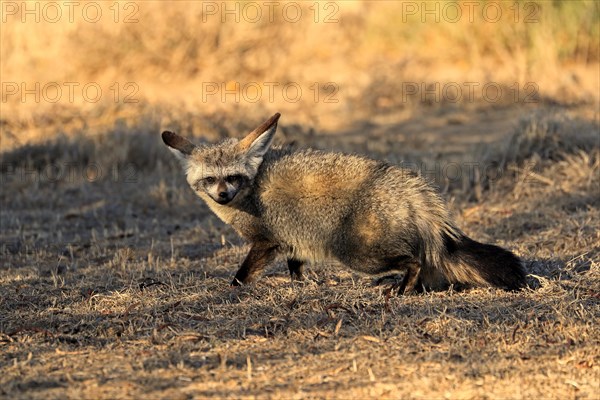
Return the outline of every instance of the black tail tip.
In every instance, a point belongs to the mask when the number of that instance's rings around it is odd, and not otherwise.
[[[526,275],[523,262],[520,258],[510,251],[495,245],[483,244],[475,241],[467,237],[463,237],[456,247],[456,255],[466,264],[474,268],[477,272],[489,285],[509,291],[517,291],[526,287]]]

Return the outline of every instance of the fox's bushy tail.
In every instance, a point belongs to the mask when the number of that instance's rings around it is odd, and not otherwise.
[[[526,286],[525,273],[522,262],[515,254],[498,246],[480,243],[464,235],[464,233],[453,237],[444,235],[444,253],[441,264],[442,273],[450,283],[462,283],[497,287],[507,290],[518,290]]]

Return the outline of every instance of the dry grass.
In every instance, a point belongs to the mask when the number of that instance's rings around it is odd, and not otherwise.
[[[342,2],[338,24],[316,24],[307,18],[293,25],[279,17],[272,23],[221,23],[218,18],[203,23],[201,2],[139,2],[139,24],[116,24],[106,19],[97,24],[2,23],[1,72],[3,82],[97,82],[105,89],[116,81],[138,83],[138,103],[115,102],[105,95],[100,102],[21,102],[17,96],[2,102],[0,129],[0,398],[67,398],[509,398],[600,399],[600,135],[598,111],[599,9],[596,2],[541,2],[538,24],[511,23],[509,3],[500,3],[506,19],[490,25],[477,16],[473,23],[420,23],[419,14],[398,25],[402,2]],[[438,185],[450,203],[460,226],[472,237],[511,248],[526,261],[529,289],[516,293],[479,289],[387,298],[387,289],[338,265],[311,265],[305,282],[291,284],[282,262],[272,266],[258,283],[233,290],[227,285],[249,248],[187,188],[179,166],[157,135],[166,126],[202,141],[242,135],[273,110],[283,112],[277,140],[328,149],[360,153],[417,168]],[[339,103],[316,102],[308,95],[298,102],[201,101],[202,82],[296,82],[307,90],[313,82],[337,82]],[[438,101],[406,92],[405,81],[427,86],[452,82],[498,83],[504,89],[534,81],[538,87],[533,103],[524,103],[523,92],[491,102],[481,99],[454,102],[441,92]]]
[[[554,130],[566,152],[530,138],[527,154],[505,154],[508,171],[516,172],[535,161],[537,166],[525,176],[508,172],[482,192],[483,201],[469,204],[470,190],[449,187],[461,225],[475,237],[511,247],[527,261],[531,289],[516,294],[490,289],[438,293],[387,299],[385,288],[371,286],[371,280],[354,274],[337,265],[312,265],[306,282],[291,284],[281,263],[271,268],[258,284],[232,290],[227,284],[247,250],[231,230],[221,225],[185,187],[178,166],[154,136],[134,132],[64,139],[4,154],[4,182],[2,190],[2,277],[0,284],[2,370],[1,393],[6,397],[49,398],[174,398],[205,397],[434,398],[597,398],[600,338],[598,334],[600,275],[599,201],[600,146],[584,139],[599,126],[561,119]],[[106,174],[91,182],[74,173],[74,179],[47,179],[48,165],[97,163],[106,171],[125,164],[134,159],[132,181]],[[514,137],[547,138],[545,125],[536,118],[516,129]],[[371,134],[369,142],[389,139]],[[516,141],[504,140],[507,150]]]

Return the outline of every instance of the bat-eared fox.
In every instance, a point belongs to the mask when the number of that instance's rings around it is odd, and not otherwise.
[[[303,263],[335,259],[356,271],[369,274],[404,273],[398,293],[403,294],[415,291],[444,289],[453,284],[500,287],[509,290],[521,289],[525,284],[525,274],[520,259],[511,252],[497,246],[480,243],[469,238],[455,225],[441,196],[417,173],[365,157],[312,150],[296,150],[271,146],[280,114],[276,113],[241,140],[227,139],[215,145],[196,145],[175,133],[166,131],[162,133],[163,141],[182,162],[189,184],[219,218],[234,228],[252,247],[235,276],[232,285],[244,284],[254,280],[279,255],[285,256],[292,279],[303,279]]]

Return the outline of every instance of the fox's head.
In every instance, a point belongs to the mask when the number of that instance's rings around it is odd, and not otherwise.
[[[174,154],[181,160],[186,172],[187,180],[191,187],[199,194],[206,193],[211,199],[220,204],[228,204],[236,198],[240,198],[245,191],[250,188],[253,180],[256,175],[266,153],[269,149],[273,140],[280,114],[276,113],[266,121],[241,140],[229,139],[215,145],[196,145],[175,133],[167,131],[162,133],[162,139]]]

